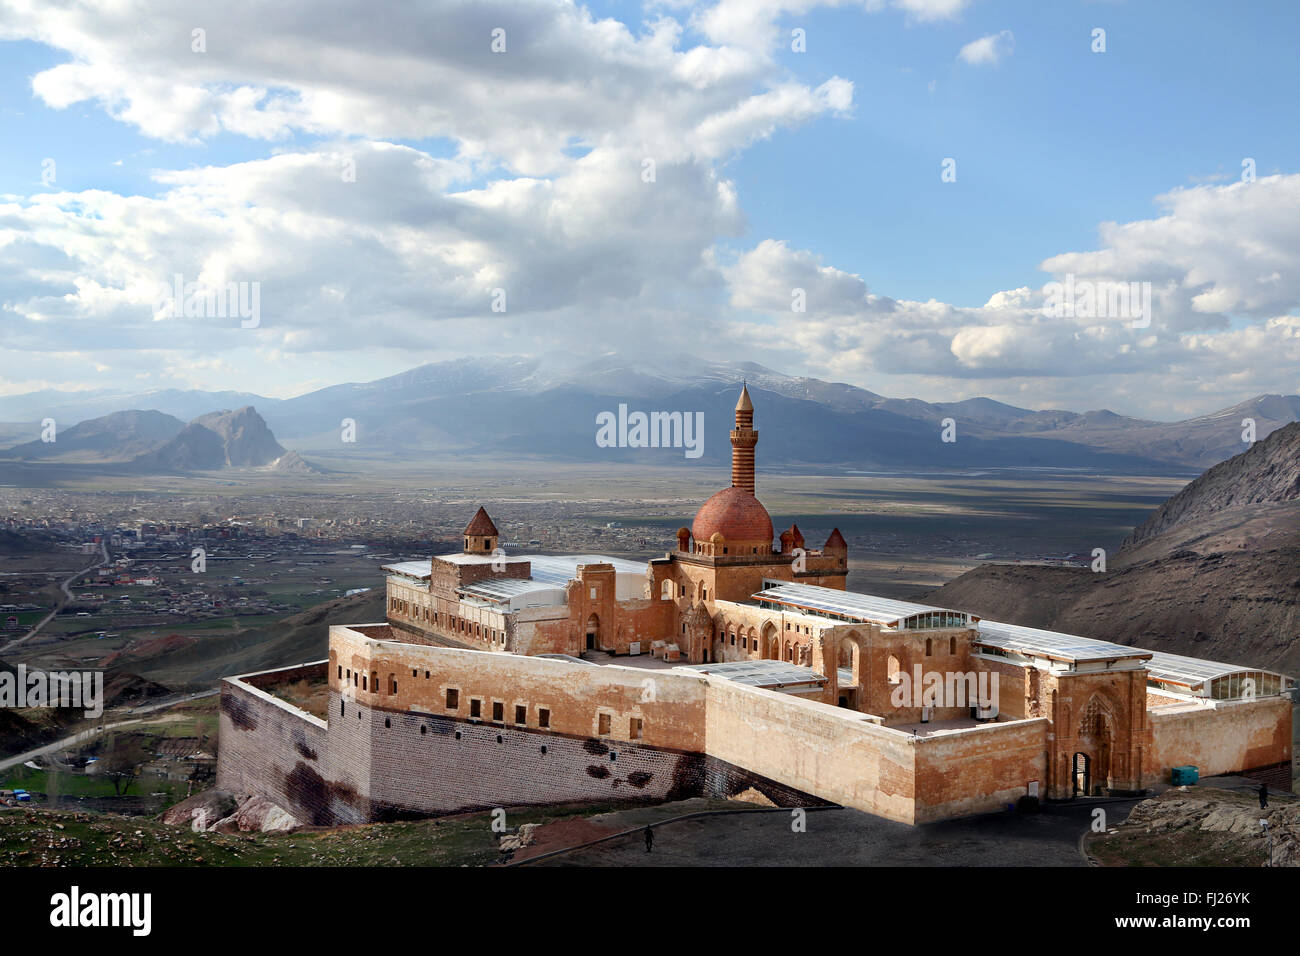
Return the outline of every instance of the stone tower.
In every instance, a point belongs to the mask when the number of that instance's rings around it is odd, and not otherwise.
[[[496,546],[499,538],[498,530],[484,508],[480,507],[463,532],[464,542],[463,552],[467,554],[481,554],[490,555]]]
[[[753,495],[755,491],[755,448],[758,438],[758,432],[753,429],[753,407],[746,386],[742,386],[742,391],[735,410],[735,427],[730,433],[730,440],[733,448],[732,459],[732,486],[741,488]]]

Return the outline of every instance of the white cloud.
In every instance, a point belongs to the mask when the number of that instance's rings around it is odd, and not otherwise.
[[[993,65],[1010,55],[1014,49],[1014,36],[1011,30],[1003,30],[998,33],[985,36],[964,45],[958,53],[958,58],[970,65]]]
[[[1151,328],[1138,330],[1122,320],[1046,317],[1042,289],[994,290],[980,308],[889,298],[886,276],[861,275],[773,237],[730,247],[747,229],[741,199],[723,171],[728,156],[782,129],[853,112],[853,85],[839,76],[806,85],[772,62],[773,37],[813,3],[721,0],[691,21],[712,44],[682,48],[682,23],[664,15],[635,32],[568,3],[482,1],[446,4],[434,30],[426,8],[399,8],[384,20],[359,3],[314,10],[230,6],[208,16],[208,53],[189,52],[190,8],[178,2],[97,7],[10,4],[0,34],[35,38],[69,52],[73,61],[37,75],[35,94],[56,108],[90,101],[161,140],[198,141],[223,131],[278,143],[276,155],[241,163],[158,171],[159,196],[123,196],[101,190],[0,197],[0,302],[5,366],[31,384],[147,376],[150,383],[293,391],[293,384],[355,377],[356,357],[394,372],[430,356],[601,347],[648,355],[719,342],[737,358],[765,357],[776,367],[855,382],[878,391],[949,398],[983,393],[1029,404],[1162,406],[1204,412],[1207,390],[1300,391],[1300,279],[1300,175],[1182,189],[1161,196],[1157,219],[1101,226],[1098,249],[1053,255],[1040,266],[1053,279],[1151,282],[1155,308]],[[179,272],[190,280],[260,282],[263,317],[258,330],[217,319],[154,319],[156,284]],[[900,0],[893,8],[918,21],[956,17],[965,3]],[[449,137],[451,159],[389,140]],[[489,53],[490,27],[506,25],[508,53]],[[489,309],[496,287],[507,290],[507,313]],[[807,313],[790,311],[795,288],[806,294]],[[985,38],[997,57],[1004,33]],[[326,138],[305,148],[301,132]],[[341,174],[354,161],[355,183]]]
[[[822,263],[813,253],[775,241],[763,241],[723,268],[733,308],[762,315],[768,333],[755,339],[745,315],[735,317],[727,337],[733,342],[781,343],[767,358],[781,368],[796,354],[813,375],[838,377],[882,392],[890,382],[906,394],[925,384],[935,398],[986,393],[1039,406],[1056,396],[1076,407],[1100,407],[1124,401],[1134,407],[1200,414],[1218,400],[1202,393],[1300,392],[1300,316],[1289,314],[1300,310],[1300,279],[1281,265],[1300,256],[1300,175],[1267,177],[1254,183],[1178,190],[1159,198],[1167,213],[1156,219],[1101,227],[1102,249],[1050,257],[1041,266],[1059,281],[1069,272],[1079,286],[1107,282],[1152,282],[1153,308],[1149,327],[1136,327],[1132,316],[1045,315],[1045,291],[1026,287],[996,292],[977,309],[872,295],[863,278]],[[791,312],[791,289],[806,289],[807,313]]]
[[[613,19],[598,19],[580,5],[540,0],[446,0],[438,4],[395,5],[377,16],[371,3],[351,0],[326,7],[292,0],[273,5],[232,3],[199,16],[185,0],[88,6],[55,0],[39,4],[0,0],[0,38],[36,40],[71,54],[72,60],[36,74],[31,84],[36,95],[54,109],[91,101],[153,138],[195,143],[224,131],[273,142],[300,133],[323,136],[352,135],[375,139],[450,137],[468,159],[483,159],[531,176],[562,170],[570,143],[637,145],[647,154],[675,161],[689,154],[718,157],[751,141],[755,132],[744,122],[731,129],[724,120],[751,96],[764,101],[763,124],[773,127],[804,121],[817,112],[847,109],[844,80],[819,93],[780,78],[776,83],[765,52],[739,44],[681,49],[682,25],[667,16],[648,22],[639,34]],[[191,33],[200,19],[207,35],[205,53],[191,49]],[[492,52],[493,29],[505,30],[505,52]]]

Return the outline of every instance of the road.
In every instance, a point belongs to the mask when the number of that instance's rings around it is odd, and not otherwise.
[[[70,584],[91,571],[104,566],[110,561],[105,540],[101,539],[102,560],[71,575],[61,583],[60,587],[65,596],[55,607],[52,611],[43,618],[28,632],[23,636],[12,641],[0,648],[0,653],[6,652],[12,648],[22,644],[34,636],[69,603],[75,598],[70,589]]]
[[[127,719],[119,720],[106,724],[90,726],[61,739],[15,756],[0,758],[0,773],[26,761],[64,749],[81,745],[109,730],[145,722],[144,716],[135,716]],[[134,715],[142,715],[165,709],[180,703],[218,694],[219,690],[215,689],[171,698],[133,708],[128,713]]]
[[[656,831],[652,852],[647,853],[640,833],[534,863],[538,866],[993,866],[1087,866],[1079,847],[1079,838],[1089,827],[1094,806],[1103,805],[1111,827],[1125,819],[1138,798],[1124,800],[1078,801],[1045,804],[1037,813],[999,812],[912,827],[849,809],[830,809],[807,813],[802,830],[793,827],[790,812],[706,817],[672,823]],[[631,810],[591,819],[617,827],[630,816]],[[634,826],[644,823],[639,817],[632,820]]]

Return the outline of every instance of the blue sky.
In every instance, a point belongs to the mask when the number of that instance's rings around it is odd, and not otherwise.
[[[257,8],[140,1],[135,11],[83,13],[77,23],[0,1],[0,204],[0,235],[17,263],[0,274],[9,364],[28,373],[0,383],[3,393],[85,386],[87,374],[112,387],[264,388],[269,369],[281,394],[494,348],[506,354],[554,347],[636,349],[649,322],[677,349],[705,324],[736,358],[888,392],[940,399],[986,394],[1025,405],[1111,406],[1148,414],[1204,411],[1264,391],[1296,391],[1296,296],[1283,270],[1294,234],[1270,221],[1296,195],[1299,6],[1287,3],[1055,3],[901,0],[822,4],[809,2],[429,4],[407,24],[343,3],[328,22],[281,4],[276,27]],[[1150,335],[1125,334],[1117,323],[1045,324],[1037,313],[1038,289],[1066,269],[1097,281],[1154,282],[1159,309]],[[263,284],[269,320],[247,335],[219,323],[158,322],[141,290],[173,273]],[[663,165],[654,193],[622,197],[614,179],[646,152]],[[384,173],[340,194],[326,173],[349,154]],[[504,57],[465,47],[504,23],[514,44]],[[498,285],[514,290],[508,321],[478,310]],[[1255,159],[1258,191],[1237,190],[1243,157]],[[810,311],[791,317],[788,290],[804,281]],[[1000,55],[970,63],[961,50],[983,39]],[[360,320],[383,333],[359,349],[349,329]],[[203,22],[209,49],[186,50],[190,26]],[[790,51],[791,29],[805,30],[807,52]],[[956,182],[940,181],[944,159],[956,160]],[[1106,52],[1092,52],[1094,28],[1106,30]],[[45,158],[56,161],[55,182],[40,181]],[[793,347],[763,348],[774,329]],[[85,236],[88,219],[113,225]]]

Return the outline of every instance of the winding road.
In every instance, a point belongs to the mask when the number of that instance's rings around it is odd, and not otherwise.
[[[64,596],[49,614],[44,617],[29,631],[23,636],[12,641],[0,648],[0,653],[4,653],[14,647],[21,645],[33,637],[69,603],[75,599],[70,589],[70,584],[87,573],[108,564],[109,558],[107,550],[106,541],[101,538],[101,544],[102,560],[71,575],[62,582],[60,586]]]

